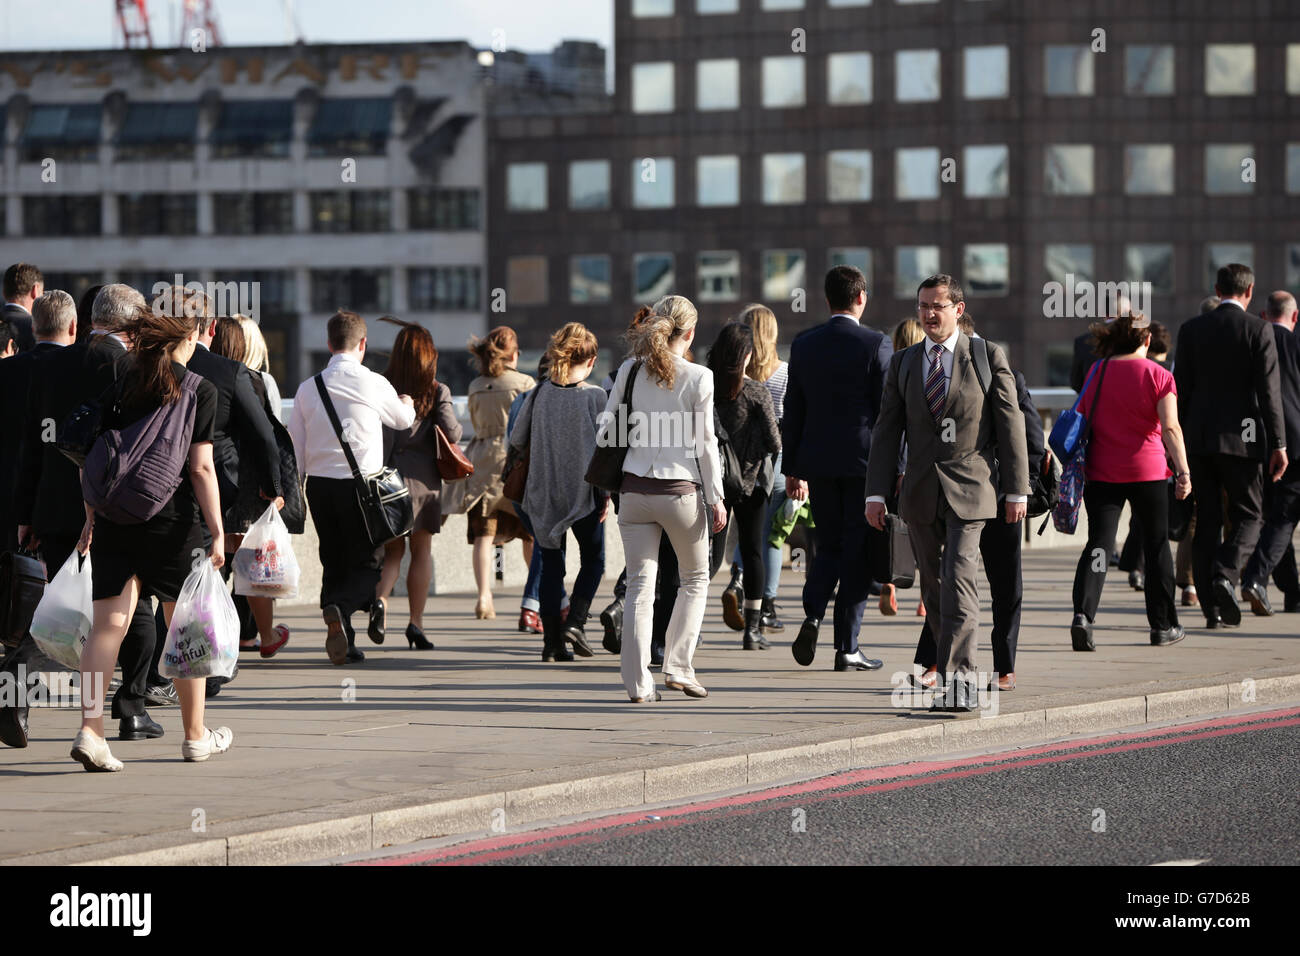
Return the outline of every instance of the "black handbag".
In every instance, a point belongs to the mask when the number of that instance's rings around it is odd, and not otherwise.
[[[1027,503],[1027,517],[1031,518],[1040,516],[1053,510],[1059,499],[1062,468],[1049,448],[1044,453],[1040,474],[1031,477],[1031,491]]]
[[[56,447],[62,454],[79,468],[84,467],[86,457],[102,431],[103,407],[97,399],[83,404],[71,413],[61,424],[56,433]]]
[[[906,524],[900,516],[890,513],[885,516],[885,533],[888,538],[886,551],[888,560],[885,577],[881,578],[881,583],[890,583],[901,589],[911,588],[915,581],[916,565],[915,558],[910,541],[910,533]]]
[[[304,533],[307,509],[291,437],[283,424],[268,411],[268,418],[274,434],[279,454],[278,464],[281,488],[285,503],[279,514],[289,533],[295,535]],[[239,459],[239,492],[238,515],[242,520],[251,524],[264,513],[269,503],[259,495],[260,484],[254,454],[244,454],[242,447]]]
[[[343,434],[343,427],[320,374],[314,376],[325,409],[341,445],[353,474],[361,513],[371,546],[377,549],[390,541],[410,533],[414,525],[414,512],[409,490],[403,478],[395,468],[385,467],[375,474],[363,476],[354,455]]]
[[[43,594],[46,583],[45,568],[33,554],[20,547],[18,551],[0,554],[0,641],[6,648],[15,648],[27,633],[37,606]]]
[[[632,388],[642,363],[638,361],[631,368],[623,395],[624,400],[617,408],[614,418],[604,432],[605,442],[598,441],[585,475],[585,480],[594,487],[609,492],[618,492],[621,488],[628,446],[619,441],[619,421],[629,422],[632,411]]]

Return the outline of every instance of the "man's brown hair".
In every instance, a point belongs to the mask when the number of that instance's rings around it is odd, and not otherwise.
[[[43,284],[44,280],[42,273],[36,266],[21,262],[9,266],[5,271],[3,278],[3,295],[5,299],[11,301],[30,294],[37,283]]]
[[[328,320],[327,327],[328,343],[331,350],[335,352],[353,351],[367,334],[366,322],[359,314],[349,311],[339,310]]]

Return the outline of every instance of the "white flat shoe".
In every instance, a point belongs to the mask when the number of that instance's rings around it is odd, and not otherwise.
[[[693,682],[687,682],[674,677],[667,677],[665,680],[665,686],[672,689],[681,691],[690,697],[699,699],[706,698],[709,692],[703,686]]]
[[[125,765],[113,756],[106,740],[83,728],[78,732],[70,753],[71,757],[82,765],[88,772],[114,772],[121,771]]]
[[[182,754],[185,760],[193,762],[204,761],[213,755],[226,752],[233,743],[233,733],[229,728],[221,727],[214,730],[209,729],[204,737],[198,740],[184,740],[182,746]]]

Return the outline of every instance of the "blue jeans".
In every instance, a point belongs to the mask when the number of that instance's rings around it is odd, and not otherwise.
[[[534,546],[529,565],[528,573],[521,602],[521,608],[534,611],[540,611],[540,595],[543,565],[542,560],[542,551],[540,547]],[[516,505],[516,511],[523,526],[531,537],[534,533],[530,520],[520,506]],[[568,605],[561,580],[561,607]]]
[[[771,600],[776,597],[782,570],[783,548],[768,545],[772,520],[786,500],[785,487],[785,477],[782,473],[782,454],[778,453],[775,464],[775,473],[772,493],[769,499],[765,520],[763,535],[765,550],[765,578],[763,596],[764,600]],[[733,564],[742,572],[744,566],[739,541],[733,556]]]
[[[580,567],[572,594],[573,601],[582,601],[589,605],[595,595],[604,572],[605,556],[605,525],[600,520],[601,509],[597,508],[573,524],[569,530],[577,542],[580,554]],[[541,612],[542,616],[559,616],[564,592],[565,548],[549,549],[536,545],[534,551],[542,554],[542,569],[540,589]]]

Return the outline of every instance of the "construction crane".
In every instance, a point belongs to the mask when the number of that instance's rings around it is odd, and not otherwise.
[[[216,16],[214,0],[184,0],[182,25],[180,41],[180,46],[190,46],[193,30],[204,30],[207,46],[218,46],[221,42]],[[145,0],[140,0],[142,5]]]
[[[128,48],[145,48],[152,47],[152,41],[148,14],[145,0],[115,0],[117,19],[122,33],[124,46]]]

